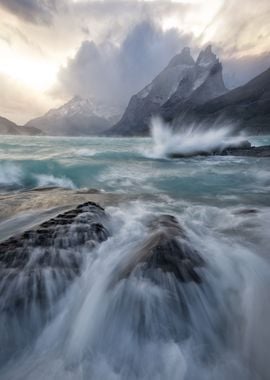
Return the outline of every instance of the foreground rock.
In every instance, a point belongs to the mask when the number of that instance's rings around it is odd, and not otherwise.
[[[65,290],[74,278],[80,275],[84,259],[83,250],[91,251],[96,245],[106,240],[110,234],[105,224],[109,220],[103,208],[92,202],[88,202],[79,206],[43,223],[36,228],[9,239],[0,244],[0,286],[2,297],[0,304],[0,310],[15,312],[19,309],[24,310],[32,305],[48,306],[52,304]]]
[[[148,224],[149,236],[138,248],[130,260],[122,265],[119,278],[125,278],[129,276],[139,268],[142,270],[143,274],[152,278],[157,278],[156,273],[156,269],[164,273],[169,273],[174,275],[179,282],[191,282],[200,283],[202,280],[198,270],[204,264],[204,260],[192,246],[184,230],[180,225],[175,217],[170,215],[162,215],[151,219]]]
[[[42,332],[44,326],[65,309],[65,303],[71,299],[64,295],[69,287],[71,294],[80,297],[80,282],[73,281],[80,276],[86,266],[91,264],[98,256],[98,246],[108,239],[113,220],[108,216],[102,207],[92,202],[86,202],[40,224],[36,227],[8,239],[0,244],[0,337],[1,345],[4,349],[0,350],[0,367],[15,355],[20,355]],[[129,238],[126,242],[127,255],[116,268],[109,286],[106,291],[109,292],[116,289],[115,285],[125,289],[133,283],[132,278],[136,275],[138,291],[144,278],[168,293],[169,297],[162,301],[162,306],[171,308],[165,326],[165,335],[173,331],[174,339],[187,339],[190,327],[178,330],[179,315],[191,324],[192,318],[184,295],[186,287],[182,287],[184,283],[198,284],[202,282],[200,267],[204,266],[204,261],[192,246],[184,230],[173,216],[162,215],[149,218],[145,224],[146,238],[139,241],[135,250],[129,252]],[[136,305],[134,315],[140,326],[140,334],[145,337],[152,329],[144,323],[145,318],[144,307],[136,292],[123,294],[118,294],[119,305],[114,312],[122,318],[126,316],[124,307],[127,297],[129,305]],[[171,318],[174,314],[175,327],[171,328]],[[128,322],[128,316],[124,322]]]
[[[81,274],[84,261],[91,251],[99,244],[105,241],[110,235],[109,229],[110,219],[102,207],[92,202],[86,202],[47,221],[30,230],[6,240],[0,243],[0,286],[2,297],[0,304],[0,310],[14,313],[18,310],[25,310],[33,305],[43,308],[52,305],[67,288],[74,279]],[[148,235],[127,258],[117,270],[116,280],[127,278],[134,270],[141,269],[145,275],[150,276],[158,270],[164,273],[171,273],[181,282],[190,282],[201,283],[201,278],[196,269],[203,265],[203,260],[190,243],[183,228],[179,224],[175,217],[168,215],[163,215],[156,217],[152,217],[147,223],[146,227]]]

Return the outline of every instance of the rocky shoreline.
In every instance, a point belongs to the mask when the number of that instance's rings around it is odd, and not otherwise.
[[[267,146],[258,146],[260,147],[250,146],[228,147],[222,150],[208,151],[199,151],[192,153],[186,154],[180,153],[174,152],[176,153],[169,153],[168,157],[173,159],[189,157],[200,156],[232,156],[255,157],[270,157],[270,145],[265,145]]]

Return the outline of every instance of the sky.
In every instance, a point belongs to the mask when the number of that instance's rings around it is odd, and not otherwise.
[[[183,47],[189,46],[195,59],[201,49],[210,43],[223,64],[224,80],[229,89],[243,84],[270,66],[270,0],[247,0],[243,1],[229,0],[63,0],[0,0],[0,115],[22,125],[33,117],[40,116],[52,108],[58,107],[76,95],[93,98],[97,101],[122,108],[126,106],[131,96],[152,80]]]

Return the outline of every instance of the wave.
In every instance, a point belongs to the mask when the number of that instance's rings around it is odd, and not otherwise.
[[[245,140],[243,136],[233,136],[233,126],[229,126],[217,127],[209,129],[204,128],[200,125],[194,125],[184,128],[179,132],[174,131],[170,124],[166,123],[159,117],[153,117],[150,124],[153,146],[152,150],[146,152],[147,157],[152,158],[167,158],[174,154],[177,154],[185,156],[190,156],[198,154],[215,152],[224,150],[227,147],[237,146]]]
[[[84,148],[74,151],[75,154],[80,157],[92,157],[96,155],[97,151],[95,149],[91,149]]]
[[[55,186],[59,187],[66,188],[74,189],[75,187],[74,183],[69,179],[64,177],[56,177],[52,175],[47,175],[44,174],[40,175],[36,175],[36,178],[38,182],[38,186],[40,187],[49,186]]]
[[[21,168],[14,164],[10,163],[2,163],[4,164],[0,164],[0,186],[3,187],[15,185],[20,185],[22,180],[23,174]]]

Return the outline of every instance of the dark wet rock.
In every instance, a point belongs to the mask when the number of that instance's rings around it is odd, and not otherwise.
[[[102,192],[101,190],[92,188],[86,188],[88,189],[84,189],[78,190],[75,192],[78,194],[101,194]]]
[[[120,279],[128,276],[139,267],[145,275],[152,275],[153,271],[158,269],[165,273],[172,273],[181,282],[191,282],[200,283],[202,279],[197,269],[204,265],[204,261],[197,251],[192,246],[185,232],[184,228],[180,225],[175,217],[170,215],[161,215],[150,220],[148,227],[150,233],[148,237],[137,250],[132,259],[121,268]]]
[[[268,146],[253,147],[249,147],[245,148],[245,147],[228,148],[221,152],[220,155],[229,155],[238,156],[257,157],[270,157],[270,145]]]
[[[240,142],[236,145],[238,146],[232,146],[228,148],[236,148],[240,149],[238,148],[245,149],[250,148],[252,147],[251,143],[247,140],[244,140]]]
[[[236,209],[235,214],[240,215],[245,215],[256,214],[260,211],[258,209],[250,208],[243,208],[238,210],[237,211]]]
[[[32,304],[38,304],[45,306],[55,300],[80,273],[84,259],[85,250],[89,251],[109,237],[110,233],[105,224],[109,220],[103,208],[93,202],[87,202],[43,223],[32,230],[26,231],[19,235],[10,238],[0,244],[0,289],[3,302],[0,302],[0,310],[13,311],[24,309]]]
[[[244,142],[237,146],[227,147],[226,148],[213,151],[201,151],[197,150],[196,152],[186,154],[180,153],[174,152],[176,153],[169,153],[168,157],[173,159],[189,157],[200,156],[228,156],[259,157],[270,157],[270,146],[264,146],[256,147],[252,146],[248,141],[244,141]]]

